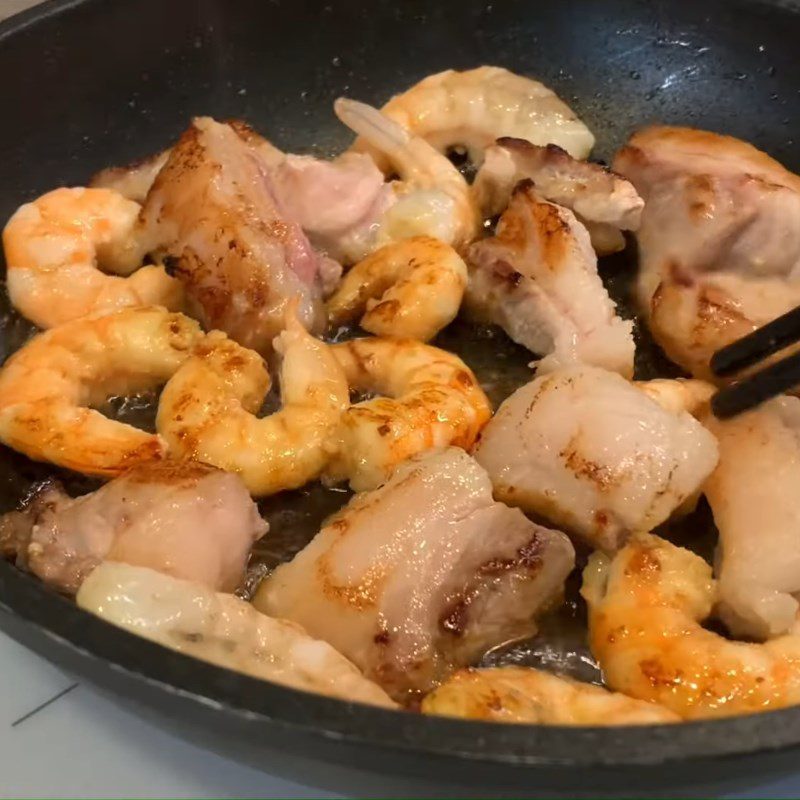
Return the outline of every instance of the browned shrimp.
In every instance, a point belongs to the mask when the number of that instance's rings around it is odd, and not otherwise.
[[[659,703],[687,719],[736,715],[778,708],[800,703],[800,635],[793,633],[759,644],[732,641],[702,627],[701,622],[708,617],[718,596],[710,567],[701,557],[651,534],[639,535],[613,557],[595,552],[585,569],[582,593],[589,606],[590,643],[610,688],[640,699]]]
[[[355,321],[361,314],[361,328],[378,335],[427,341],[453,320],[458,313],[467,283],[467,269],[464,262],[452,247],[432,237],[418,236],[382,247],[354,266],[345,276],[337,290],[328,302],[329,322],[335,326]]]
[[[150,265],[138,268],[139,254],[133,231],[140,209],[138,204],[109,189],[59,188],[18,209],[4,229],[3,241],[8,269],[7,286],[12,304],[26,317],[42,328],[52,327],[90,314],[108,313],[125,307],[162,305],[172,310],[183,308],[183,292],[180,282],[168,275],[163,267]],[[106,275],[99,267],[114,273]]]
[[[454,445],[468,450],[491,415],[490,404],[470,369],[454,354],[415,341],[375,337],[352,340],[332,347],[333,351],[344,371],[351,389],[360,392],[376,392],[389,397],[378,397],[355,404],[346,411],[330,443],[334,455],[326,477],[333,481],[348,479],[352,488],[357,491],[372,489],[384,482],[398,464],[414,455]]]
[[[158,387],[168,379],[189,356],[203,334],[195,320],[159,307],[124,309],[105,316],[80,319],[39,334],[9,359],[0,372],[0,441],[35,460],[46,461],[89,475],[105,477],[115,476],[140,463],[162,456],[167,448],[160,437],[108,418],[91,407],[102,405],[111,395],[124,395]]]
[[[255,351],[244,348],[219,331],[210,332],[203,343],[167,384],[160,398],[157,422],[158,431],[168,443],[171,453],[200,460],[239,475],[253,495],[266,495],[287,489],[297,488],[318,477],[331,457],[324,445],[350,403],[347,381],[330,347],[307,332],[297,318],[296,304],[286,314],[285,330],[275,339],[275,349],[283,355],[280,383],[283,409],[263,418],[256,417],[269,385],[269,377],[262,358]]]

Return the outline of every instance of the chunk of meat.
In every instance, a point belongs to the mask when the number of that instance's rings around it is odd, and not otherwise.
[[[727,421],[719,421],[709,414],[705,421],[719,441],[720,462],[704,487],[720,535],[717,559],[720,615],[734,635],[763,639],[789,632],[796,618],[800,592],[800,400],[792,396],[773,400],[752,411]]]
[[[502,212],[507,206],[514,188],[520,180],[529,179],[534,182],[537,193],[544,199],[570,209],[589,230],[595,250],[602,256],[625,248],[625,241],[621,230],[638,230],[644,202],[630,182],[601,165],[575,159],[557,145],[538,146],[522,139],[503,137],[486,150],[485,160],[476,177],[473,187],[477,203],[486,217],[492,217]]]
[[[452,670],[468,664],[492,646],[535,632],[535,617],[561,596],[565,579],[574,565],[574,551],[566,535],[529,522],[520,511],[493,501],[487,474],[463,451],[454,448],[403,463],[380,489],[355,496],[290,563],[281,566],[262,584],[254,602],[263,612],[298,622],[313,635],[329,642],[400,701],[431,689]]]
[[[313,244],[338,261],[345,263],[355,263],[375,248],[377,231],[384,214],[398,200],[390,183],[385,183],[383,175],[369,155],[357,153],[346,153],[337,159],[328,161],[308,156],[289,155],[270,172],[272,185],[282,207],[290,217],[301,225]]]
[[[473,244],[468,251],[470,278],[466,298],[467,306],[474,317],[500,325],[513,340],[545,358],[540,365],[540,371],[581,362],[614,370],[627,377],[633,374],[634,345],[631,322],[621,320],[597,272],[597,260],[586,230],[568,209],[540,200],[532,181],[523,181],[515,190],[508,208],[500,219],[495,236]]]
[[[546,518],[598,548],[611,551],[620,546],[631,532],[652,530],[693,496],[716,465],[718,454],[714,437],[686,411],[668,410],[648,394],[614,373],[581,365],[544,375],[525,385],[504,402],[483,431],[474,458],[489,472],[498,499]]]
[[[669,723],[680,721],[678,716],[660,705],[635,699],[617,692],[611,692],[602,687],[585,683],[532,668],[503,667],[487,669],[470,669],[458,672],[423,700],[422,709],[424,713],[496,722],[537,724],[598,726]]]
[[[674,361],[698,377],[712,378],[708,365],[713,352],[800,304],[800,178],[751,145],[734,138],[688,128],[652,127],[636,133],[615,159],[614,168],[630,180],[647,202],[638,235],[641,269],[638,284],[639,302],[657,341]]]
[[[324,642],[312,639],[297,625],[260,614],[249,603],[228,594],[218,593],[204,585],[176,579],[146,568],[106,561],[89,575],[76,596],[78,605],[112,624],[169,648],[222,667],[286,686],[342,699],[386,707],[396,706],[379,687],[363,677],[355,666]]]
[[[312,333],[321,331],[325,323],[322,290],[324,262],[314,250],[300,226],[283,211],[273,189],[268,160],[261,153],[263,140],[246,130],[199,117],[177,143],[149,193],[142,212],[144,248],[163,258],[185,285],[192,311],[206,327],[225,331],[239,343],[263,353],[269,352],[273,338],[281,331],[288,301],[298,298],[300,320]]]
[[[197,581],[217,590],[233,591],[242,579],[252,544],[269,529],[238,476],[195,462],[162,461],[138,467],[92,493],[72,499],[57,485],[50,482],[33,495],[23,509],[0,518],[0,550],[8,557],[16,554],[19,564],[62,592],[75,593],[90,571],[105,559],[151,568],[181,578]]]

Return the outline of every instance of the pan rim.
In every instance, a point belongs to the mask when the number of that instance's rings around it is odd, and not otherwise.
[[[0,562],[0,614],[20,618],[37,637],[44,638],[83,660],[94,660],[130,680],[158,686],[158,690],[251,722],[279,726],[284,730],[391,752],[462,759],[501,766],[595,768],[655,767],[739,758],[746,755],[790,750],[800,745],[800,708],[788,708],[729,718],[684,722],[668,725],[615,726],[566,726],[494,723],[424,715],[335,699],[257,679],[181,654],[127,632],[87,612],[8,562]],[[296,720],[315,720],[314,725]]]
[[[734,760],[763,753],[780,753],[800,747],[800,706],[742,716],[664,725],[603,727],[508,724],[444,718],[378,708],[301,691],[211,665],[140,638],[91,615],[8,562],[0,561],[0,628],[8,629],[8,615],[22,621],[32,634],[85,661],[94,660],[134,681],[157,686],[160,690],[229,715],[357,747],[362,746],[422,756],[449,757],[498,766],[536,768],[615,768],[658,767]],[[47,0],[0,23],[0,44],[49,18],[99,0]],[[800,14],[800,0],[746,0],[751,3]],[[21,638],[7,629],[12,638]]]

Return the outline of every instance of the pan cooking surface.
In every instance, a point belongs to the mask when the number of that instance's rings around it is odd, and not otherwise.
[[[0,216],[4,221],[21,203],[59,184],[80,185],[99,168],[130,161],[162,149],[182,131],[192,114],[245,118],[283,149],[321,154],[339,152],[351,137],[332,115],[332,101],[341,94],[376,103],[433,71],[495,63],[541,79],[568,102],[599,138],[594,156],[608,159],[634,128],[656,121],[715,129],[751,141],[797,172],[800,167],[800,145],[795,139],[800,107],[800,77],[795,44],[800,38],[798,4],[735,0],[622,0],[531,3],[527,0],[374,2],[297,0],[116,0],[58,1],[0,28],[0,58],[7,114],[0,132]],[[362,709],[234,677],[107,628],[5,564],[0,564],[0,602],[33,624],[14,630],[39,650],[86,672],[115,691],[212,727],[227,709],[226,731],[235,754],[256,753],[271,738],[282,747],[300,742],[298,728],[359,742],[358,762],[372,745],[392,748],[391,760],[415,750],[510,764],[646,764],[711,754],[742,753],[800,743],[800,713],[789,711],[719,723],[688,724],[663,732],[568,730],[484,726]],[[316,486],[270,499],[260,505],[272,528],[255,553],[253,575],[291,557],[316,533],[323,518],[347,501],[348,494]],[[484,662],[538,664],[596,682],[600,674],[583,644],[583,613],[573,581],[565,608],[542,624],[538,638],[490,653]],[[496,330],[477,329],[458,320],[435,343],[459,354],[476,372],[495,405],[530,377],[529,355]],[[13,508],[35,482],[55,472],[2,448],[0,452],[0,507]],[[624,315],[631,316],[629,289],[636,259],[631,251],[600,263],[603,277]],[[677,531],[678,541],[708,556],[714,533],[706,506],[701,506]],[[677,374],[641,329],[637,333],[637,378]],[[5,306],[0,307],[0,353],[4,358],[28,337],[32,329]],[[105,413],[144,425],[152,424],[154,397],[115,400]],[[91,491],[94,481],[59,473],[71,493]],[[313,739],[312,751],[337,762],[344,752]],[[65,647],[43,629],[74,643],[81,650]],[[213,700],[191,706],[192,693]],[[291,722],[293,739],[276,721]],[[189,694],[162,691],[165,686],[181,687]],[[246,721],[234,709],[249,709]]]

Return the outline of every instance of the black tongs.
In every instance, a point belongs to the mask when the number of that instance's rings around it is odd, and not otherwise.
[[[761,361],[800,341],[800,306],[716,352],[710,362],[711,371],[718,377],[729,377],[757,364]],[[800,350],[777,361],[739,381],[717,392],[712,399],[711,406],[715,416],[721,419],[733,417],[793,388],[800,383]]]

